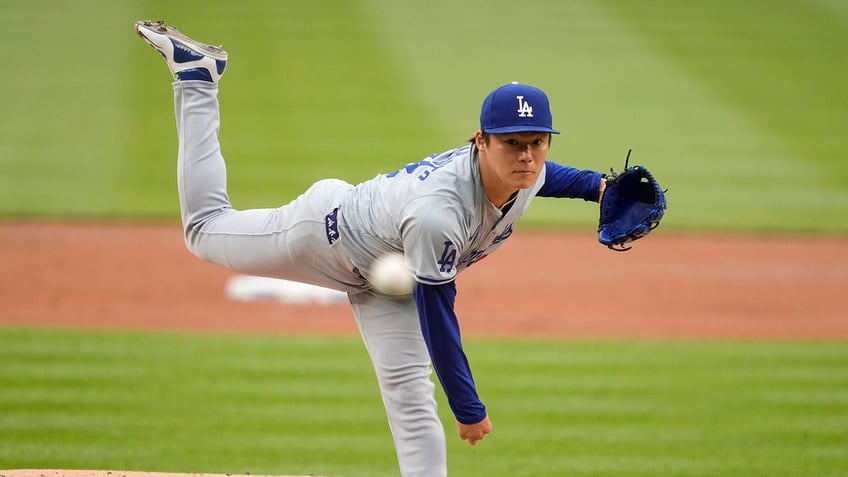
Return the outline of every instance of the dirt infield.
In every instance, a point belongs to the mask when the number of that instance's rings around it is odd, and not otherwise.
[[[458,278],[457,310],[465,336],[764,338],[848,338],[848,317],[843,304],[848,285],[848,238],[772,238],[678,235],[659,231],[626,253],[614,253],[597,244],[592,233],[544,233],[519,230],[494,256],[478,263]],[[356,328],[347,305],[286,305],[274,302],[245,303],[229,301],[224,295],[225,282],[235,274],[195,259],[184,248],[179,224],[88,224],[0,222],[0,324],[20,325],[185,330],[227,332],[356,334]]]

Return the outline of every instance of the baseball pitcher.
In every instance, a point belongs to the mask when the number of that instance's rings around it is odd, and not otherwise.
[[[512,235],[515,225],[536,196],[574,198],[598,203],[605,187],[604,175],[596,171],[580,170],[547,161],[551,135],[560,133],[553,128],[548,98],[541,89],[512,82],[496,89],[483,100],[479,127],[467,145],[422,159],[354,186],[336,178],[318,181],[292,202],[276,209],[233,210],[227,195],[225,166],[218,140],[219,117],[218,84],[226,66],[227,54],[223,49],[197,42],[161,22],[137,21],[136,33],[163,55],[176,80],[173,84],[178,142],[178,186],[186,247],[199,258],[241,273],[300,281],[346,292],[377,377],[403,477],[447,475],[445,435],[437,414],[431,368],[435,370],[455,418],[459,437],[474,445],[493,430],[489,415],[478,393],[461,341],[459,324],[454,309],[456,275],[498,249]],[[368,281],[374,260],[387,252],[402,253],[416,280],[412,294],[398,298],[380,295]]]

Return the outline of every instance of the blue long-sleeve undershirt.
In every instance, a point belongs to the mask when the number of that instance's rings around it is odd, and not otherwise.
[[[599,172],[588,170],[581,170],[546,160],[545,164],[546,170],[545,183],[536,195],[540,197],[575,198],[581,198],[587,201],[598,202],[600,181],[603,174]]]
[[[423,336],[428,348],[434,369],[445,393],[450,407],[457,421],[464,424],[475,424],[483,420],[487,415],[485,406],[479,399],[468,362],[462,347],[459,325],[454,309],[456,293],[455,282],[439,285],[416,284],[413,296],[417,307]]]

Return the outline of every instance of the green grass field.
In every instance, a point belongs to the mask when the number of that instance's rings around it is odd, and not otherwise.
[[[848,103],[843,80],[847,75],[848,11],[841,0],[712,2],[707,5],[669,0],[533,1],[518,7],[509,1],[434,1],[417,4],[380,0],[197,2],[84,0],[70,4],[49,0],[7,0],[0,18],[0,41],[12,46],[27,38],[26,46],[0,50],[4,71],[0,83],[4,113],[0,118],[0,217],[173,218],[178,216],[174,172],[176,141],[169,73],[159,57],[132,33],[132,22],[139,18],[165,18],[199,39],[224,44],[232,56],[222,87],[222,143],[229,163],[231,196],[237,208],[266,207],[288,202],[316,179],[333,176],[356,182],[462,143],[477,127],[481,100],[494,87],[515,80],[539,85],[551,95],[556,125],[566,133],[555,140],[551,158],[570,165],[599,170],[622,166],[627,148],[634,148],[633,161],[649,165],[670,191],[666,229],[848,233]],[[539,201],[525,221],[534,226],[582,227],[597,221],[595,208],[561,201]]]
[[[671,190],[663,230],[847,234],[848,230],[848,96],[845,91],[848,11],[844,0],[683,2],[666,0],[396,2],[391,0],[213,1],[4,0],[0,15],[0,218],[177,220],[176,141],[169,73],[160,58],[132,32],[134,20],[164,18],[199,40],[224,44],[231,57],[221,88],[223,149],[228,161],[231,199],[237,208],[272,207],[289,201],[316,179],[337,176],[353,183],[460,144],[476,129],[481,100],[495,86],[516,80],[541,86],[552,97],[555,125],[565,133],[555,138],[550,159],[585,169],[621,168],[627,148]],[[179,472],[313,473],[346,477],[396,475],[397,468],[388,428],[364,348],[356,338],[272,337],[0,328],[0,468],[101,468]],[[474,449],[457,440],[446,404],[440,406],[448,432],[451,476],[848,476],[848,349],[844,342],[541,341],[468,339],[467,350],[497,431]],[[597,208],[576,202],[539,200],[523,223],[534,227],[587,228],[597,223]]]
[[[0,468],[36,467],[248,473],[295,473],[369,477],[397,475],[396,463],[376,386],[364,349],[356,338],[237,336],[10,329],[0,329],[0,444]],[[449,438],[450,475],[521,476],[839,476],[848,474],[848,350],[844,343],[471,340],[466,343],[481,391],[486,394],[496,431],[475,449],[458,441],[445,401],[439,402]]]

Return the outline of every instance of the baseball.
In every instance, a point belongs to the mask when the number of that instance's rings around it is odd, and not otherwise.
[[[414,284],[414,278],[402,255],[394,253],[389,253],[377,258],[372,266],[370,281],[374,286],[377,291],[385,295],[396,296],[411,294]]]

